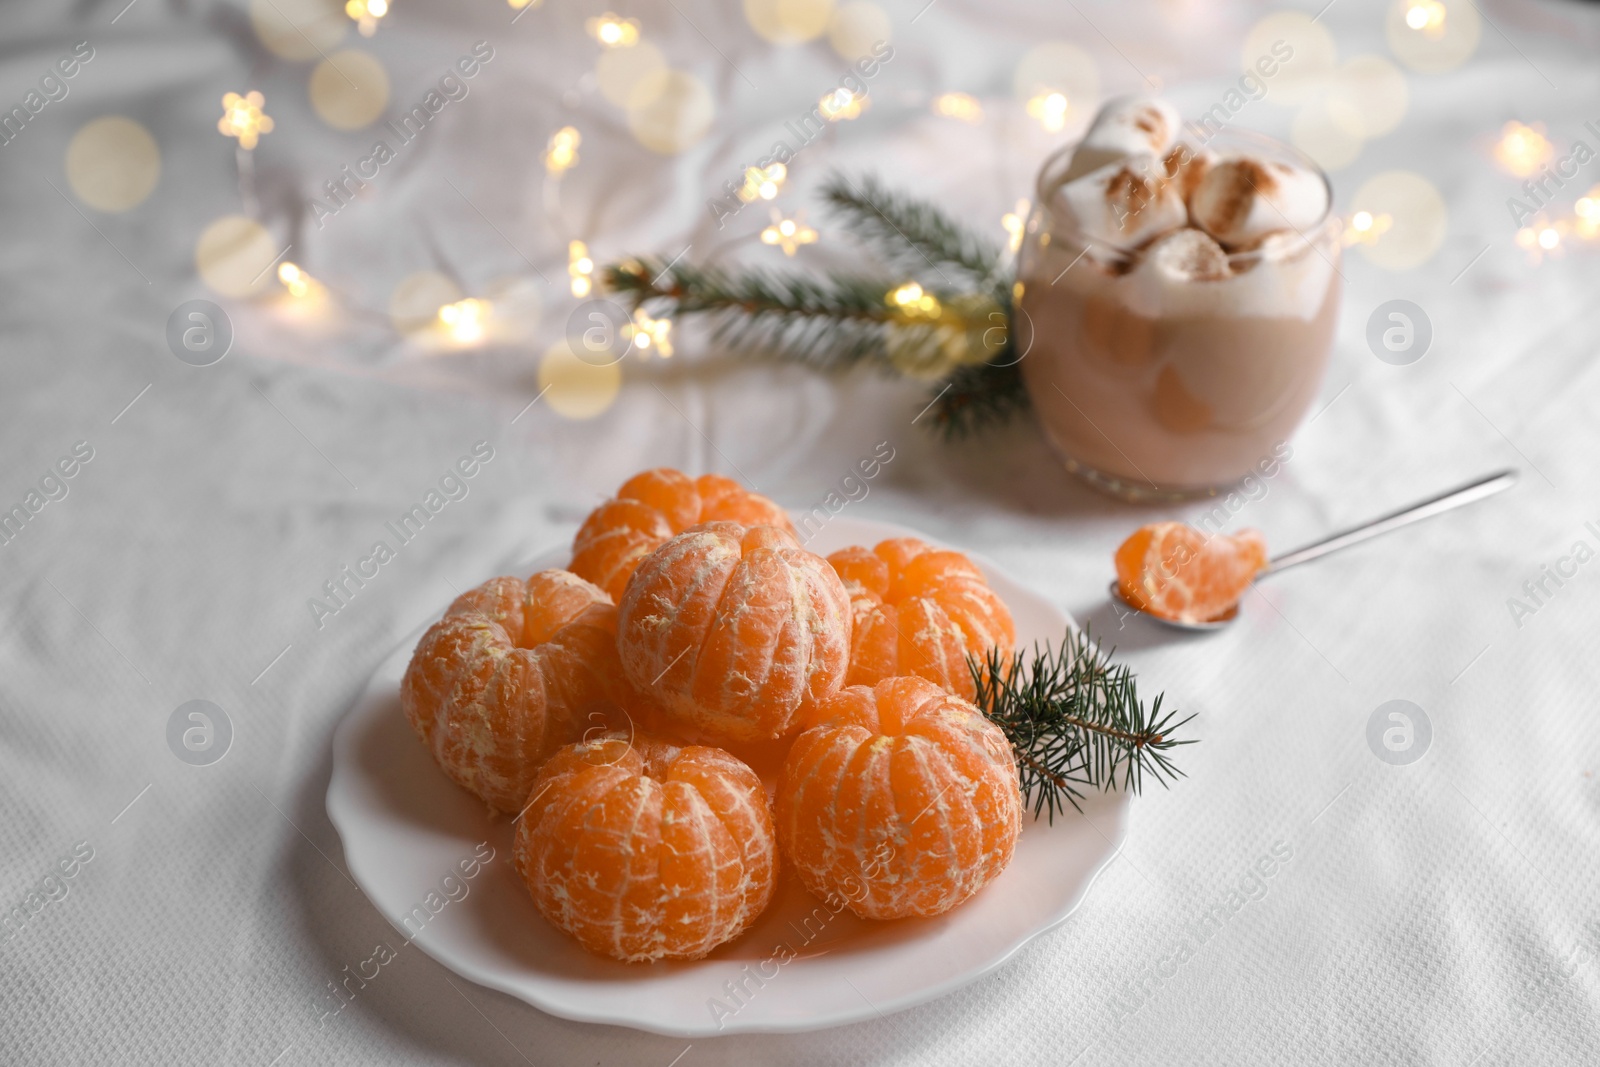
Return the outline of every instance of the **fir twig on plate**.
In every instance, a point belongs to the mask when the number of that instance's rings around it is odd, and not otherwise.
[[[1163,709],[1161,694],[1147,708],[1138,694],[1134,675],[1127,666],[1113,663],[1108,653],[1085,632],[1068,632],[1056,647],[1035,645],[1024,664],[1021,652],[1008,659],[996,648],[983,657],[968,657],[977,690],[977,704],[1006,734],[1016,754],[1024,797],[1032,803],[1035,817],[1047,812],[1050,820],[1069,803],[1078,810],[1086,789],[1110,789],[1119,785],[1137,794],[1147,775],[1164,785],[1183,774],[1170,761],[1171,750],[1194,739],[1176,739],[1173,734],[1194,717]]]

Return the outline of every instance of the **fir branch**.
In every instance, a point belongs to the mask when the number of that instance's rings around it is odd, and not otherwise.
[[[968,657],[977,690],[977,705],[1005,732],[1016,753],[1023,795],[1032,803],[1035,818],[1047,812],[1050,820],[1069,803],[1078,810],[1086,789],[1115,789],[1120,771],[1122,787],[1138,793],[1146,775],[1165,785],[1183,774],[1169,761],[1171,749],[1194,741],[1177,739],[1172,735],[1194,717],[1177,718],[1177,711],[1163,711],[1161,694],[1147,708],[1138,694],[1134,676],[1128,667],[1112,663],[1110,655],[1086,633],[1068,632],[1058,646],[1035,646],[1025,668],[1021,656],[1006,657],[996,648],[983,657]]]
[[[1004,260],[999,246],[972,233],[934,205],[886,189],[873,175],[861,176],[854,180],[836,172],[824,186],[821,195],[848,230],[873,247],[887,266],[898,267],[927,282],[930,271],[950,287],[958,283],[945,272],[961,275],[963,280],[984,289],[999,288],[1009,291],[1009,279],[1004,279]]]
[[[874,357],[883,358],[892,313],[883,299],[888,285],[863,278],[836,275],[820,280],[797,274],[781,275],[755,267],[736,272],[681,263],[670,265],[658,257],[645,257],[605,268],[605,284],[613,292],[630,297],[635,308],[650,302],[673,317],[697,312],[711,315],[714,339],[729,346],[759,350],[821,369],[841,369]]]
[[[934,394],[931,424],[948,440],[960,439],[989,428],[1007,423],[1030,410],[1031,402],[1016,362],[1008,362],[1012,357],[1008,346],[993,362],[961,367],[951,374]]]

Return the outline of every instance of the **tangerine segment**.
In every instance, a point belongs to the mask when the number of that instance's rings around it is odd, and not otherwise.
[[[853,622],[851,664],[846,685],[872,685],[885,678],[908,674],[924,678],[970,700],[976,693],[967,658],[997,647],[1008,657],[1016,641],[1012,615],[976,566],[963,553],[936,549],[913,537],[882,541],[872,550],[853,545],[827,557],[851,594]]]
[[[1022,800],[1011,746],[1001,731],[974,706],[920,677],[896,677],[868,686],[850,686],[816,710],[786,757],[776,789],[776,827],[784,856],[810,891],[831,902],[842,902],[862,918],[881,919],[937,915],[961,904],[999,874],[1011,860],[1020,828]]]
[[[714,522],[693,527],[665,543],[640,564],[619,605],[618,651],[625,677],[679,726],[716,741],[753,741],[779,738],[791,732],[800,713],[838,690],[845,680],[850,642],[849,600],[839,579],[825,560],[802,549],[791,534],[777,527]]]
[[[794,532],[785,511],[768,498],[750,492],[733,480],[715,474],[692,479],[674,469],[662,468],[641,472],[624,482],[613,499],[602,504],[588,516],[575,537],[571,570],[605,589],[614,600],[620,600],[627,581],[642,559],[671,537],[699,523],[711,521],[735,521],[748,525],[770,525]]]
[[[719,748],[679,747],[646,737],[607,736],[564,747],[550,759],[536,781],[516,829],[513,860],[539,910],[550,923],[578,940],[589,951],[621,960],[697,959],[746,930],[773,898],[779,859],[766,791],[752,769]]]
[[[1269,565],[1264,537],[1258,530],[1246,529],[1235,535],[1208,536],[1185,523],[1165,522],[1142,526],[1117,549],[1115,556],[1120,594],[1133,606],[1160,617],[1183,622],[1200,622],[1218,618],[1235,605],[1257,575]]]
[[[609,709],[620,672],[615,650],[616,612],[605,592],[569,572],[549,569],[524,580],[498,577],[460,596],[420,640],[401,683],[401,705],[410,723],[448,776],[501,812],[519,811],[542,762],[558,747],[577,739],[591,710]]]

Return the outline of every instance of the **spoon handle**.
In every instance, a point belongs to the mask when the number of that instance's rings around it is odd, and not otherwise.
[[[1320,557],[1391,531],[1485,498],[1507,489],[1517,481],[1518,473],[1515,469],[1506,469],[1463,485],[1418,503],[1385,515],[1270,560],[1268,570],[1274,572]]]

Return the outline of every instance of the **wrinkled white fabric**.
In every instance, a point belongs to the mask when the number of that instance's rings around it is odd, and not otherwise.
[[[357,201],[317,226],[308,198],[369,151],[372,132],[334,132],[307,105],[309,68],[262,52],[241,2],[14,2],[0,12],[0,107],[15,105],[73,42],[90,40],[97,54],[1,153],[0,507],[21,502],[81,440],[93,454],[0,553],[0,904],[27,917],[0,945],[0,1062],[55,1063],[403,1064],[1093,1063],[1576,1063],[1600,1060],[1600,827],[1594,653],[1600,562],[1586,562],[1518,620],[1506,603],[1583,543],[1600,549],[1600,387],[1592,247],[1531,265],[1504,204],[1519,186],[1489,156],[1503,121],[1541,121],[1562,155],[1600,115],[1600,10],[1573,2],[1487,3],[1479,54],[1454,73],[1408,75],[1409,113],[1333,178],[1341,208],[1372,174],[1412,169],[1439,188],[1450,212],[1443,244],[1423,267],[1390,273],[1350,253],[1338,350],[1315,418],[1295,436],[1290,462],[1232,517],[1287,548],[1493,468],[1520,466],[1522,484],[1491,502],[1269,580],[1228,633],[1190,640],[1117,619],[1104,602],[1112,549],[1136,524],[1204,508],[1127,508],[1075,484],[1028,425],[951,446],[912,425],[927,398],[915,385],[708,360],[694,329],[680,330],[671,362],[629,363],[615,404],[582,422],[536,403],[538,357],[564,333],[568,240],[584,239],[599,263],[640,252],[810,268],[861,263],[807,194],[836,165],[929,195],[994,235],[1062,134],[1045,134],[1012,97],[1013,69],[1032,44],[1067,39],[1096,57],[1103,93],[1162,89],[1191,118],[1235,82],[1242,39],[1265,5],[886,1],[895,53],[871,84],[871,109],[800,152],[778,204],[820,230],[794,262],[757,240],[768,205],[749,206],[719,231],[705,203],[836,83],[846,66],[825,42],[777,48],[754,35],[734,4],[679,0],[628,5],[650,41],[709,87],[717,110],[707,137],[676,157],[644,150],[592,83],[596,48],[581,26],[603,7],[550,1],[517,20],[501,0],[399,0],[367,48],[389,69],[392,116],[410,108],[476,40],[491,41],[496,57]],[[1166,701],[1197,714],[1179,783],[1136,799],[1127,844],[1070,920],[992,975],[941,1001],[865,1024],[806,1035],[683,1041],[553,1019],[406,951],[334,1016],[331,987],[392,932],[349,879],[323,805],[334,725],[375,664],[426,615],[515,556],[568,541],[582,515],[632,471],[659,464],[742,477],[796,510],[816,504],[883,440],[896,456],[853,509],[983,553],[1089,621]],[[277,125],[254,154],[262,218],[292,259],[337,290],[345,311],[321,323],[209,292],[195,274],[194,245],[205,224],[240,207],[233,146],[215,131],[223,92],[260,88]],[[542,321],[527,341],[447,357],[425,355],[388,326],[389,293],[406,273],[454,271],[466,293],[541,272]],[[161,147],[162,175],[146,202],[120,215],[83,207],[66,182],[62,159],[77,128],[106,113],[143,122]],[[320,626],[308,605],[481,440],[494,450],[467,488]],[[211,368],[179,363],[164,339],[171,310],[192,297],[222,302],[236,330],[233,352]],[[1378,362],[1364,340],[1372,309],[1400,297],[1427,309],[1433,350],[1410,367]],[[1368,749],[1368,717],[1389,699],[1413,700],[1431,720],[1432,747],[1418,763],[1391,767]],[[225,709],[234,737],[220,763],[186,766],[166,742],[173,710],[199,698]],[[1343,59],[1386,50],[1381,5],[1345,0],[1322,13]],[[548,214],[541,157],[550,133],[569,122],[583,133],[579,159]],[[958,89],[983,101],[979,125],[932,115],[931,98]],[[1235,121],[1284,135],[1294,112],[1261,100]],[[1600,176],[1592,163],[1558,197],[1562,211]]]

